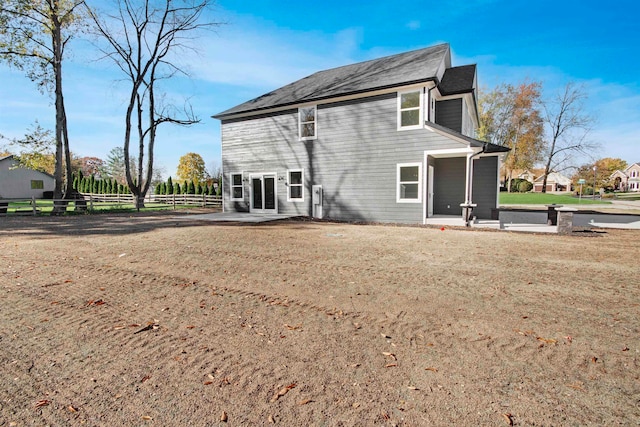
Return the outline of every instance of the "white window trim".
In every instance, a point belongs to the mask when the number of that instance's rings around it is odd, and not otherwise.
[[[229,177],[230,179],[230,196],[229,200],[232,201],[244,201],[245,190],[244,187],[244,176],[243,172],[240,172],[236,173],[230,173]],[[234,186],[233,181],[233,176],[236,175],[240,175],[241,179],[241,184],[240,186],[242,190],[242,198],[235,198],[233,197],[234,191],[233,192],[234,187],[238,187],[239,186]]]
[[[300,141],[313,140],[317,139],[318,131],[318,112],[317,105],[308,105],[310,106],[298,107],[298,135]],[[304,109],[311,108],[311,106],[314,110],[314,122],[301,122],[301,110]],[[314,123],[314,136],[302,137],[302,125],[308,123]]]
[[[397,130],[407,130],[422,129],[424,126],[424,88],[419,88],[415,89],[407,90],[397,92]],[[418,109],[419,113],[419,119],[417,125],[407,126],[401,126],[401,114],[403,110],[401,108],[401,98],[403,94],[412,93],[415,92],[419,92],[419,106],[412,109]]]
[[[287,171],[287,201],[296,203],[300,202],[304,202],[305,194],[304,171],[303,169],[291,169]],[[301,198],[291,198],[291,182],[290,177],[292,172],[301,172],[301,185],[296,184],[296,186],[301,186],[302,191],[301,192]]]
[[[397,199],[397,203],[422,203],[422,195],[423,191],[422,186],[423,181],[422,170],[422,162],[416,162],[414,163],[401,163],[397,164],[397,174],[396,183]],[[400,180],[401,176],[401,168],[406,167],[415,167],[418,166],[418,199],[405,199],[401,198],[401,192],[400,188],[401,182]],[[414,180],[408,183],[416,183]]]

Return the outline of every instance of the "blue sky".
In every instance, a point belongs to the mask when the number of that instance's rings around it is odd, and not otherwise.
[[[446,42],[451,44],[454,65],[477,64],[480,87],[491,88],[500,83],[517,83],[525,79],[542,81],[545,97],[551,97],[570,81],[582,84],[589,97],[588,112],[596,119],[589,138],[602,146],[594,157],[619,157],[631,163],[640,161],[640,31],[636,21],[640,6],[635,0],[604,2],[587,0],[573,1],[468,0],[464,1],[343,1],[301,2],[285,0],[219,0],[211,17],[226,24],[196,40],[197,54],[181,56],[177,61],[192,74],[190,79],[179,78],[166,87],[167,99],[179,105],[188,97],[202,123],[188,128],[163,126],[156,142],[156,164],[164,168],[164,176],[175,175],[179,157],[189,152],[199,153],[207,164],[220,163],[220,126],[212,115],[317,71]],[[64,87],[72,151],[80,156],[95,156],[105,159],[112,148],[122,145],[126,86],[117,81],[120,77],[109,63],[99,61],[88,43],[76,42],[65,63]],[[21,137],[36,118],[42,126],[54,129],[54,110],[51,98],[38,92],[35,85],[19,72],[0,64],[0,133],[8,137]],[[576,158],[578,164],[590,161]]]

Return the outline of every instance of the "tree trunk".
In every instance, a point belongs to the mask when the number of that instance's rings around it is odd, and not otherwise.
[[[51,35],[53,48],[53,64],[55,83],[55,103],[56,117],[55,130],[56,146],[54,179],[55,177],[54,199],[61,199],[63,195],[63,155],[64,145],[63,141],[64,127],[64,112],[62,92],[62,77],[61,73],[62,63],[62,38],[60,25],[57,14],[57,3],[55,3],[52,15],[53,25],[53,31]],[[66,210],[66,205],[59,203],[54,203],[53,215],[58,215],[62,213]]]

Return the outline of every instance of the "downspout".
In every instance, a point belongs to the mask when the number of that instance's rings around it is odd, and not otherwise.
[[[466,227],[470,227],[471,212],[473,208],[472,198],[473,168],[472,166],[473,162],[473,158],[485,153],[488,146],[489,145],[485,142],[481,151],[473,154],[467,158],[467,171],[466,196],[467,200],[461,206],[463,209],[465,224]]]

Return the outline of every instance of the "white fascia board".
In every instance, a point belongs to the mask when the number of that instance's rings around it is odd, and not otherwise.
[[[426,156],[439,157],[460,157],[469,155],[475,153],[481,149],[476,150],[467,146],[466,148],[448,149],[426,150],[424,152]]]

